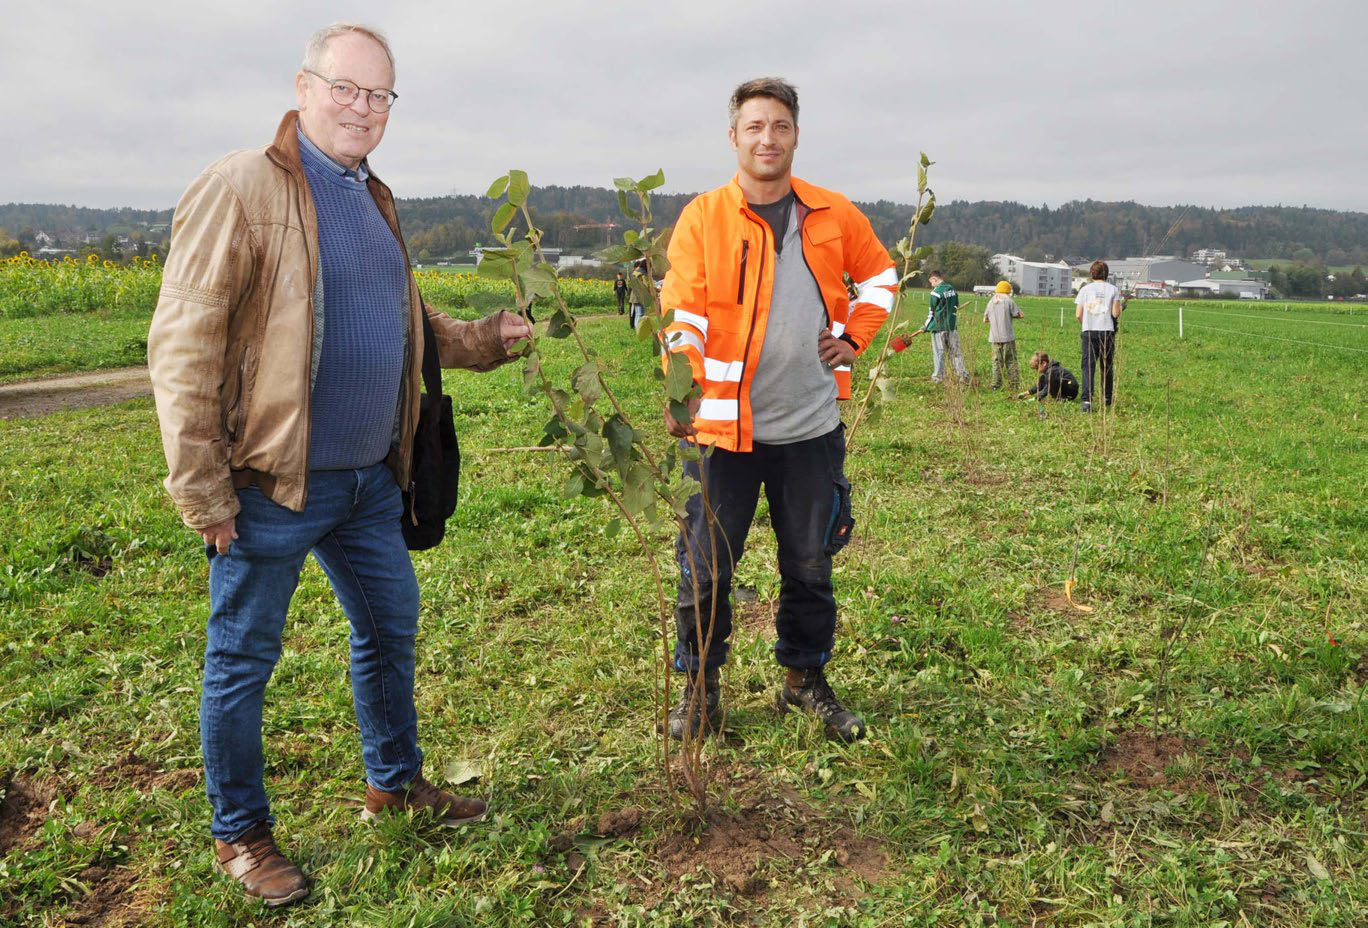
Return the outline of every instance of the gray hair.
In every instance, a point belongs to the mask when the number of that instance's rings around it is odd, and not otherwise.
[[[381,47],[386,54],[393,76],[395,69],[394,57],[386,37],[376,28],[362,24],[345,22],[335,22],[315,32],[307,41],[302,70],[320,71],[328,44],[333,38],[347,34],[358,34],[371,39]]]

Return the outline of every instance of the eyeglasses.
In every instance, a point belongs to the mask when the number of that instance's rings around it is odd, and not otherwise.
[[[370,111],[377,113],[386,113],[398,98],[398,93],[388,89],[374,89],[362,88],[352,81],[343,79],[330,79],[312,70],[302,69],[307,73],[319,78],[330,85],[332,99],[341,106],[350,106],[364,91]]]

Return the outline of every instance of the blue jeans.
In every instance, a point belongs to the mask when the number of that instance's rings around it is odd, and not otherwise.
[[[311,550],[327,576],[351,624],[350,649],[353,695],[368,783],[381,790],[396,791],[417,777],[422,767],[413,694],[419,597],[417,582],[400,528],[401,494],[388,468],[380,463],[364,469],[310,472],[306,510],[296,513],[272,502],[254,485],[238,492],[241,509],[236,521],[237,537],[225,555],[208,548],[211,612],[209,620],[201,706],[201,735],[208,795],[213,809],[212,834],[229,842],[260,821],[273,822],[263,781],[262,716],[264,692],[280,654],[284,621],[306,557]]]
[[[730,595],[735,565],[741,559],[763,485],[770,506],[770,520],[776,536],[781,584],[776,623],[775,659],[786,668],[821,668],[831,658],[837,614],[832,577],[832,534],[842,502],[850,497],[843,469],[845,454],[844,425],[816,438],[787,444],[753,443],[751,452],[731,452],[716,447],[703,461],[686,461],[683,470],[706,486],[708,499],[718,521],[711,532],[704,514],[702,493],[696,494],[687,502],[686,528],[676,539],[676,556],[681,575],[677,594],[675,667],[696,672],[702,650],[698,629],[702,627],[707,645],[706,667],[718,667],[727,660],[732,623]],[[695,610],[694,576],[697,580],[699,610]],[[715,576],[711,568],[715,556],[717,565]]]

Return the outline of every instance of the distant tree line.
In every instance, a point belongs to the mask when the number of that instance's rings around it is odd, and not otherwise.
[[[1368,265],[1368,214],[1299,207],[1247,207],[1225,210],[1191,206],[1155,207],[1134,203],[1085,200],[1067,203],[1055,208],[997,201],[951,202],[939,206],[932,222],[918,236],[926,244],[956,242],[979,246],[991,252],[1009,251],[1030,260],[1188,254],[1199,248],[1218,248],[1245,258],[1276,258],[1307,267]],[[399,199],[398,207],[409,249],[415,260],[426,261],[463,255],[478,244],[489,243],[488,223],[494,203],[478,195]],[[545,232],[545,244],[570,252],[589,253],[623,231],[615,190],[581,186],[550,186],[534,191],[535,218]],[[59,205],[5,204],[0,205],[0,225],[26,248],[38,231],[76,230],[105,234],[171,221],[171,210],[105,210]],[[883,200],[860,204],[881,239],[890,244],[906,232],[913,207]],[[662,194],[653,200],[657,226],[671,225],[693,194]]]
[[[1293,263],[1285,266],[1272,266],[1268,269],[1269,283],[1277,295],[1287,297],[1322,299],[1328,297],[1339,299],[1349,299],[1368,293],[1368,280],[1360,267],[1356,267],[1351,271],[1333,274],[1322,264]]]

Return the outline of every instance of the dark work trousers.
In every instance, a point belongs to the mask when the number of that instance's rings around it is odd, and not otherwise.
[[[715,449],[703,461],[685,461],[685,472],[702,482],[718,521],[712,534],[705,519],[701,492],[687,503],[687,528],[676,541],[676,554],[681,573],[676,610],[677,642],[674,661],[679,670],[697,671],[700,651],[693,576],[697,577],[698,604],[704,638],[710,641],[705,664],[711,668],[726,662],[732,625],[730,594],[735,564],[741,559],[763,484],[777,541],[781,583],[775,652],[778,663],[789,668],[822,667],[830,658],[834,643],[836,605],[832,582],[832,556],[827,553],[843,502],[848,506],[849,486],[843,472],[845,452],[844,425],[816,438],[789,444],[754,444],[751,452],[741,453]],[[709,635],[709,618],[715,593],[716,611]],[[712,571],[712,550],[716,548],[716,576]],[[688,551],[692,550],[696,572],[690,566]]]
[[[1103,388],[1106,405],[1111,405],[1113,396],[1115,333],[1110,331],[1082,331],[1081,336],[1082,373],[1081,386],[1081,401],[1087,403],[1091,401],[1093,392],[1095,364],[1100,364],[1103,383]]]

